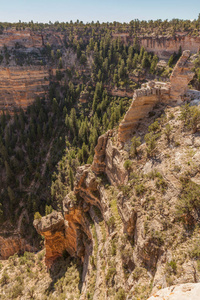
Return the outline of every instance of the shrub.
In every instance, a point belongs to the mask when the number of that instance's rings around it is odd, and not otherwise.
[[[140,137],[137,138],[134,136],[131,141],[132,142],[130,152],[131,156],[135,157],[138,153],[137,149],[141,144],[141,142]]]
[[[180,216],[181,216],[184,214],[192,216],[194,211],[200,219],[200,186],[189,179],[187,178],[181,178],[182,184],[182,190],[179,197],[179,202],[177,206],[177,211]]]
[[[34,220],[40,220],[42,217],[39,212],[36,212],[34,215]]]
[[[151,156],[153,153],[156,147],[156,140],[158,137],[158,135],[157,134],[153,134],[153,132],[149,132],[151,133],[146,134],[144,138],[146,143],[146,146],[147,156]]]
[[[131,166],[132,166],[132,162],[130,160],[126,160],[124,163],[124,167],[126,170],[130,170]]]
[[[156,188],[161,189],[162,192],[164,193],[167,188],[167,182],[162,178],[158,178],[156,182]]]
[[[124,289],[120,287],[118,291],[115,296],[115,300],[125,300],[126,298],[126,297]]]
[[[151,124],[148,128],[149,133],[150,132],[154,132],[154,133],[158,130],[160,126],[158,122],[159,121],[155,121],[155,122]]]
[[[10,279],[10,278],[6,271],[4,271],[2,275],[2,277],[0,281],[1,284],[4,285],[8,283]]]
[[[190,251],[190,256],[191,258],[200,259],[200,243],[196,243],[198,244],[194,245],[193,249]]]
[[[143,184],[143,183],[139,184],[135,186],[136,195],[139,196],[143,194],[146,190],[146,188]]]
[[[171,260],[167,265],[168,269],[167,267],[167,270],[173,272],[175,275],[177,271],[177,265],[175,261],[176,260]],[[171,269],[172,270],[169,269],[170,267]]]
[[[113,216],[111,216],[108,221],[107,224],[109,227],[114,227],[115,225],[115,220]]]
[[[171,124],[167,124],[165,128],[164,133],[168,143],[170,142],[170,140],[172,128],[170,125]]]
[[[112,280],[112,278],[116,273],[116,268],[114,267],[110,267],[108,270],[108,271],[106,275],[106,282],[108,282],[111,278]]]

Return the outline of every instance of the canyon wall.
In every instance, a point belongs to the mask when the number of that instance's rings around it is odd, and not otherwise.
[[[133,96],[133,100],[131,105],[124,118],[119,126],[118,133],[118,141],[122,143],[130,139],[136,129],[138,124],[140,120],[147,116],[154,106],[158,103],[172,104],[182,100],[183,96],[187,90],[188,84],[192,79],[194,75],[192,71],[193,64],[190,60],[190,50],[185,50],[176,65],[170,78],[170,83],[152,82],[147,83],[142,85],[142,88],[135,91]]]
[[[182,51],[189,50],[194,54],[198,52],[200,49],[200,36],[194,37],[188,36],[186,33],[182,35],[177,35],[174,37],[141,37],[139,38],[139,42],[140,46],[144,46],[144,48],[148,51],[153,52],[158,55],[159,58],[164,59],[169,59],[170,55],[174,53],[174,52],[178,52],[181,45]]]
[[[20,107],[25,108],[29,105],[35,100],[36,96],[45,97],[48,89],[49,81],[49,74],[48,69],[41,66],[21,67],[12,67],[4,68],[0,68],[0,110],[7,109],[12,111],[16,107]]]
[[[189,36],[187,32],[179,32],[181,33],[176,33],[176,35],[172,36],[137,36],[137,41],[140,47],[143,46],[146,50],[150,52],[154,52],[161,59],[166,59],[168,60],[171,55],[175,52],[178,52],[180,47],[181,47],[182,51],[189,50],[194,54],[198,52],[200,49],[200,36]],[[128,33],[114,33],[112,34],[113,38],[117,38],[120,37],[122,41],[126,44],[130,43],[134,43],[135,37],[136,36],[130,37]]]
[[[52,44],[59,46],[64,44],[63,43],[64,36],[62,33],[58,32],[54,32],[49,30],[37,31],[33,31],[29,29],[19,30],[14,29],[16,28],[10,28],[8,29],[3,31],[0,35],[0,49],[4,47],[5,46],[8,48],[23,48],[23,51],[30,51],[33,49],[37,48],[41,48],[48,43],[51,45]]]

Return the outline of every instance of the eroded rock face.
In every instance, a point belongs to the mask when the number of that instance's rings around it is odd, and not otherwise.
[[[126,184],[128,180],[128,174],[124,167],[124,160],[120,151],[116,146],[114,146],[110,138],[107,143],[105,154],[105,163],[106,165],[105,172],[111,184],[116,185]]]
[[[99,137],[97,145],[95,148],[95,153],[92,165],[92,171],[97,175],[104,173],[106,174],[109,180],[113,185],[117,185],[124,184],[126,183],[128,178],[128,174],[123,165],[124,161],[121,154],[119,149],[115,146],[113,144],[111,139],[112,135],[112,131],[109,131],[103,135]]]
[[[170,78],[170,83],[152,82],[147,83],[149,84],[142,85],[142,88],[135,91],[133,97],[133,101],[122,122],[120,123],[118,131],[118,142],[123,143],[130,139],[136,129],[140,119],[143,119],[153,108],[157,103],[172,104],[181,100],[184,94],[186,93],[188,84],[192,79],[195,73],[191,71],[193,65],[191,61],[189,60],[190,56],[190,51],[184,51],[182,55],[176,65],[172,74]]]
[[[90,243],[91,237],[89,222],[87,217],[85,213],[89,210],[91,198],[89,194],[86,200],[86,192],[82,194],[81,188],[81,184],[85,185],[88,180],[86,179],[87,169],[85,170],[81,170],[80,172],[82,176],[77,180],[77,185],[75,190],[76,194],[72,192],[67,195],[63,201],[63,207],[64,217],[61,212],[54,211],[50,214],[40,219],[35,220],[33,224],[36,229],[38,233],[45,237],[45,244],[46,252],[45,261],[48,268],[50,268],[53,262],[59,257],[63,255],[64,251],[67,251],[70,255],[75,257],[79,257],[84,260],[85,249],[85,245]],[[88,193],[91,193],[92,189],[90,182],[88,188],[89,188]],[[85,197],[85,202],[80,199],[81,195]],[[97,203],[91,202],[92,205]],[[86,191],[87,189],[87,182],[86,184]],[[78,196],[79,200],[76,200]]]
[[[7,259],[11,256],[12,256],[16,253],[22,253],[26,251],[30,251],[31,252],[35,250],[33,247],[28,244],[25,240],[20,237],[16,236],[11,236],[13,237],[6,238],[0,237],[0,259]]]
[[[108,137],[112,135],[112,133],[113,132],[109,131],[99,137],[98,140],[97,146],[95,148],[95,153],[92,165],[92,169],[96,174],[100,174],[105,171],[105,166],[106,168],[105,161],[105,152],[107,144]]]
[[[187,300],[191,299],[192,300],[199,300],[200,294],[200,283],[185,283],[187,284],[182,284],[166,288],[159,291],[149,298],[147,299],[150,300],[155,300],[153,299],[160,300],[166,299],[169,300]]]
[[[140,37],[139,40],[140,46],[144,46],[146,50],[151,52],[152,51],[156,54],[157,54],[159,58],[168,59],[174,52],[178,52],[180,47],[182,48],[182,51],[189,50],[193,53],[197,53],[199,51],[200,45],[200,38],[199,36],[195,37],[188,36],[186,32],[184,33],[178,34],[174,37]]]
[[[176,65],[170,78],[171,88],[170,93],[170,97],[175,100],[183,99],[182,98],[182,97],[187,91],[188,87],[188,83],[192,80],[194,76],[194,72],[191,71],[193,64],[189,59],[190,57],[190,51],[188,50],[184,51],[182,55],[178,61]]]
[[[0,110],[4,109],[13,110],[14,107],[20,107],[25,108],[33,102],[37,96],[41,97],[45,97],[48,90],[49,80],[49,74],[48,70],[41,66],[22,67],[18,66],[6,68],[0,68]]]
[[[147,116],[147,115],[157,103],[161,102],[168,103],[170,100],[170,87],[169,83],[150,82],[145,87],[143,84],[142,88],[135,91],[133,97],[133,101],[122,122],[120,123],[118,131],[118,138],[119,142],[124,142],[128,140],[132,135],[138,124],[139,120]]]
[[[68,225],[65,221],[61,213],[54,211],[52,213],[40,219],[34,220],[33,224],[36,229],[38,233],[45,237],[45,241],[46,255],[45,260],[47,267],[50,267],[55,259],[63,255],[63,251],[67,249],[66,230]]]

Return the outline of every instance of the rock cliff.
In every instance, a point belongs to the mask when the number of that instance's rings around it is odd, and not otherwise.
[[[25,108],[33,102],[37,96],[41,97],[45,97],[48,90],[49,82],[49,74],[48,69],[41,66],[22,67],[18,66],[12,67],[0,68],[0,110],[7,109],[12,111],[15,107],[19,108],[20,107]]]
[[[119,142],[124,142],[130,139],[140,120],[147,116],[147,115],[153,108],[156,104],[160,103],[169,104],[173,104],[181,99],[186,92],[188,87],[188,83],[193,79],[194,73],[192,71],[193,63],[189,60],[190,56],[190,51],[185,50],[176,65],[170,78],[170,83],[152,82],[142,85],[142,88],[134,92],[133,99],[132,103],[123,120],[119,126],[118,134],[118,138]]]
[[[182,34],[178,34],[173,37],[141,37],[139,40],[140,45],[145,47],[144,48],[148,51],[152,51],[156,54],[157,54],[159,58],[164,59],[169,59],[169,56],[173,54],[174,52],[178,52],[180,47],[182,48],[182,51],[189,50],[194,54],[198,52],[200,48],[200,38],[199,36],[193,37],[187,35],[187,33],[180,33]]]
[[[193,258],[198,256],[196,250],[197,244],[198,230],[194,231],[192,236],[183,236],[188,223],[185,215],[181,214],[176,210],[185,186],[181,182],[186,173],[191,175],[191,181],[195,184],[199,182],[199,171],[200,157],[197,150],[200,144],[199,136],[194,134],[188,135],[180,117],[181,111],[177,105],[193,75],[190,70],[192,65],[188,62],[189,52],[185,51],[175,67],[170,83],[151,82],[134,92],[134,100],[119,128],[118,135],[115,130],[110,131],[99,137],[92,165],[78,166],[74,188],[63,200],[63,207],[62,214],[55,212],[34,222],[35,229],[45,237],[46,255],[46,263],[49,269],[66,250],[70,255],[81,259],[83,263],[81,299],[85,299],[88,295],[93,299],[114,299],[115,295],[128,295],[129,299],[136,299],[140,296],[146,299],[151,293],[157,297],[165,295],[161,292],[156,293],[160,288],[164,288],[172,284],[181,284],[187,282],[198,282],[200,274],[197,261]],[[156,146],[151,157],[145,154],[147,146],[144,142],[145,129],[141,130],[143,124],[139,123],[140,119],[146,116],[156,103],[170,104],[165,110],[166,116],[158,121]],[[123,148],[119,142],[126,142],[130,137],[137,125],[142,135],[142,144],[138,150],[138,156],[133,158],[130,149],[129,142]],[[198,216],[194,213],[191,217],[193,224],[198,223]],[[155,117],[150,115],[148,119],[149,124],[154,121]],[[128,159],[130,166],[125,169],[124,164]],[[165,294],[173,293],[172,289],[168,289]],[[171,127],[170,132],[167,136],[167,126]],[[175,84],[176,78],[180,79],[179,85]],[[186,220],[183,226],[179,221]],[[195,246],[191,250],[191,243]]]

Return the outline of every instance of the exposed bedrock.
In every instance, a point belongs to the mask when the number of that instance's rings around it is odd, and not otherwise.
[[[187,90],[188,84],[192,79],[195,73],[191,71],[194,64],[190,61],[190,51],[183,51],[183,53],[176,65],[170,78],[170,83],[155,82],[151,82],[142,85],[142,88],[135,91],[133,97],[133,101],[122,122],[120,123],[118,131],[118,141],[121,143],[125,142],[130,139],[134,132],[140,120],[147,116],[148,114],[153,108],[157,103],[172,104],[179,102],[183,97]]]
[[[175,286],[171,286],[161,290],[151,296],[148,300],[155,300],[153,299],[161,300],[165,299],[170,300],[187,300],[191,299],[193,300],[197,300],[199,299],[200,291],[200,283],[186,283],[184,284],[180,284]]]
[[[15,66],[7,68],[0,68],[0,110],[7,109],[12,110],[16,107],[20,107],[25,108],[33,102],[37,96],[44,97],[48,91],[49,79],[49,74],[48,69],[41,66],[22,67],[18,66],[14,67]]]
[[[0,259],[8,259],[8,258],[16,253],[22,253],[25,251],[34,251],[35,249],[27,243],[25,239],[23,239],[17,235],[14,235],[8,238],[0,237]]]
[[[200,38],[199,36],[195,37],[188,36],[187,33],[182,33],[181,35],[177,34],[176,36],[172,37],[140,37],[139,40],[140,46],[144,46],[144,48],[148,51],[152,51],[160,57],[158,58],[164,59],[168,59],[173,52],[178,52],[180,47],[182,48],[182,51],[189,50],[194,54],[198,52],[200,48]]]
[[[111,132],[113,131],[109,131],[103,135],[99,137],[97,145],[95,148],[95,153],[93,161],[92,168],[93,172],[98,175],[102,173],[106,174],[111,184],[116,185],[123,184],[127,182],[128,178],[128,174],[123,165],[124,163],[122,155],[120,151],[113,143],[111,138],[113,133]]]

